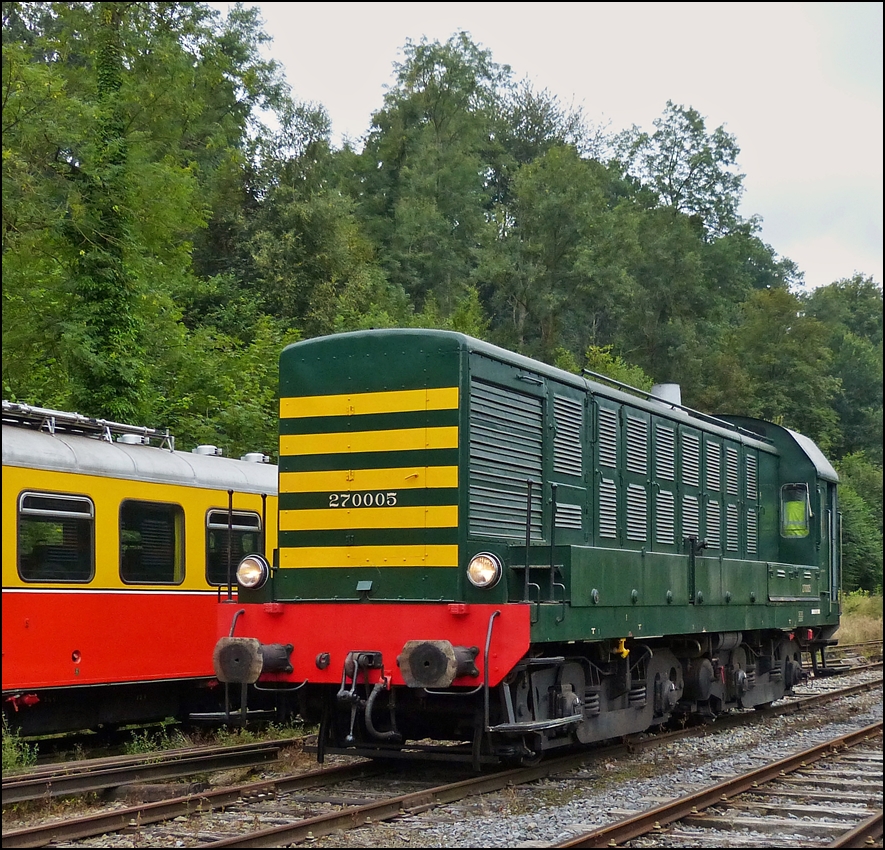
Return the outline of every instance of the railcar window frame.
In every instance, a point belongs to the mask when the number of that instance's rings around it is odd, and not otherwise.
[[[132,499],[125,499],[120,503],[119,514],[119,574],[122,582],[131,585],[181,585],[185,578],[185,516],[183,507],[177,503]],[[144,515],[139,529],[124,526],[124,512],[138,507],[144,513],[159,515],[166,514],[167,534],[171,526],[172,545],[168,551],[150,553],[154,560],[159,560],[156,564],[145,563],[144,540]],[[144,571],[149,569],[171,570],[171,578],[163,575],[153,576]],[[133,566],[139,568],[139,577],[133,578],[131,574]],[[169,541],[158,539],[153,548],[158,548]],[[135,538],[126,539],[134,533],[142,535],[136,544]],[[140,557],[132,557],[132,553],[137,551],[136,547],[141,548]],[[148,518],[149,523],[157,519]],[[167,554],[172,556],[164,559]]]
[[[226,586],[232,579],[227,574],[226,549],[226,539],[228,531],[228,509],[217,507],[206,511],[206,567],[205,576],[207,584],[216,587]],[[231,512],[232,523],[230,527],[234,544],[231,564],[233,572],[242,558],[249,554],[262,554],[262,521],[259,513],[240,509]],[[221,539],[217,549],[217,555],[224,560],[220,566],[225,573],[219,580],[212,576],[217,569],[213,563],[216,559],[216,548],[212,537],[217,533]],[[243,543],[245,536],[250,533],[255,534],[257,538],[255,546],[245,547]],[[254,519],[254,524],[243,523],[245,519]],[[237,582],[234,575],[232,582]]]
[[[88,584],[95,577],[95,507],[92,499],[86,495],[30,490],[20,492],[17,502],[16,560],[18,577],[26,583],[65,583]],[[61,537],[61,545],[36,540],[28,553],[22,539],[32,532],[25,533],[25,524],[37,531],[40,525],[48,527],[54,520],[57,527],[48,532],[50,537]],[[55,561],[56,573],[29,576],[22,559],[33,555],[38,546],[43,548],[41,562],[34,563],[34,570],[44,569]],[[25,503],[29,500],[41,499],[53,503],[42,505]],[[80,510],[64,510],[64,503],[70,503],[72,507],[79,503]]]

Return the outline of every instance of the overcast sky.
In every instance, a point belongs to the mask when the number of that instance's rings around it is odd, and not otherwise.
[[[443,41],[463,29],[500,64],[510,65],[516,80],[528,78],[536,89],[546,89],[566,105],[580,106],[588,120],[617,131],[635,125],[650,130],[669,100],[701,112],[710,131],[723,124],[740,145],[739,168],[746,176],[741,214],[762,217],[761,238],[779,254],[796,262],[811,288],[862,272],[882,284],[883,170],[883,5],[879,3],[495,3],[278,2],[244,4],[259,7],[272,41],[265,52],[282,64],[294,98],[323,104],[331,119],[336,144],[345,136],[357,143],[370,126],[372,113],[379,109],[406,40]]]

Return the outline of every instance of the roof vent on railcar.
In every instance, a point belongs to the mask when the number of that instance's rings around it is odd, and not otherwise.
[[[117,442],[120,443],[130,445],[142,445],[147,442],[149,445],[149,440],[147,440],[138,434],[125,433],[127,434],[122,434],[117,437]]]
[[[240,460],[253,463],[270,463],[270,457],[260,452],[250,452],[240,457]]]
[[[214,445],[204,444],[206,445],[199,445],[192,449],[192,453],[200,455],[213,456],[222,456],[224,450]]]

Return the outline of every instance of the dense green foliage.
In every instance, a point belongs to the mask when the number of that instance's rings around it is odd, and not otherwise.
[[[873,590],[882,576],[882,286],[861,273],[806,294],[796,265],[760,240],[758,219],[741,219],[737,140],[722,127],[709,129],[696,109],[668,102],[650,134],[635,128],[613,137],[514,75],[462,32],[440,42],[409,42],[360,149],[331,145],[330,122],[322,105],[294,101],[275,64],[260,58],[265,37],[256,10],[236,5],[225,19],[201,3],[3,3],[3,397],[172,429],[183,447],[218,442],[229,454],[258,449],[274,456],[278,352],[299,338],[369,327],[428,326],[457,329],[575,371],[586,366],[632,384],[678,381],[686,404],[705,411],[763,416],[807,434],[838,462],[845,478],[846,583]]]

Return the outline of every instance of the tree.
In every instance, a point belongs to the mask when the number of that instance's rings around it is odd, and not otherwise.
[[[741,399],[720,398],[718,406],[721,412],[735,412],[781,423],[814,439],[823,451],[828,451],[838,433],[837,417],[832,404],[840,382],[830,375],[831,353],[827,345],[828,331],[822,323],[803,314],[800,300],[785,289],[754,291],[742,305],[740,322],[725,335],[722,350],[729,353],[733,368],[743,373],[739,383],[751,396]]]
[[[668,101],[663,116],[654,121],[655,132],[649,135],[635,126],[621,135],[618,143],[619,157],[626,171],[654,189],[662,205],[690,216],[696,216],[709,235],[722,235],[729,232],[741,222],[738,212],[744,175],[735,170],[737,157],[740,152],[736,139],[721,126],[711,133],[707,132],[704,119],[695,109]]]
[[[591,131],[580,108],[566,108],[559,101],[558,97],[546,89],[537,91],[527,79],[516,85],[505,83],[495,101],[490,130],[495,144],[489,148],[490,164],[488,186],[499,232],[508,226],[507,212],[512,200],[511,190],[513,178],[521,167],[534,161],[555,147],[570,146],[583,155],[600,154],[605,145],[605,134],[600,130]]]
[[[883,344],[883,288],[870,276],[857,273],[850,278],[845,278],[812,291],[802,298],[806,312],[830,326],[837,327],[871,343],[874,347]]]
[[[179,315],[171,296],[192,286],[191,244],[210,214],[200,187],[212,184],[212,169],[231,161],[232,153],[242,149],[257,106],[274,104],[282,94],[274,65],[260,61],[256,45],[261,39],[255,12],[235,7],[223,24],[210,8],[194,3],[4,3],[3,84],[3,300],[3,391],[11,397],[62,407],[82,406],[84,412],[111,418],[151,418],[148,387],[165,368],[163,346],[175,336]]]
[[[878,463],[882,463],[883,425],[883,291],[871,278],[859,275],[817,289],[802,298],[806,314],[822,322],[830,331],[829,346],[833,353],[830,374],[841,382],[833,403],[839,419],[839,437],[834,447],[839,455],[863,451]]]
[[[650,391],[654,383],[653,379],[639,367],[629,363],[613,352],[613,346],[590,346],[585,353],[585,368],[591,371],[632,387],[642,390]]]
[[[395,65],[397,84],[385,95],[383,108],[376,113],[360,161],[359,179],[355,193],[359,203],[359,215],[378,250],[379,259],[390,281],[407,292],[419,311],[431,294],[443,316],[454,314],[463,298],[469,298],[469,285],[479,249],[495,235],[488,216],[490,194],[486,182],[491,119],[500,87],[506,82],[510,69],[493,63],[490,53],[473,43],[467,33],[461,31],[445,42],[406,42],[404,62]]]
[[[513,180],[509,228],[483,253],[478,275],[488,290],[495,323],[495,335],[501,343],[548,361],[553,359],[555,350],[563,344],[563,330],[570,312],[580,313],[582,274],[577,265],[581,250],[590,236],[594,217],[605,211],[606,205],[594,164],[581,160],[575,149],[567,146],[556,146],[520,168]]]
[[[844,457],[836,463],[840,478],[839,500],[842,514],[843,544],[843,587],[847,590],[861,589],[881,595],[883,584],[883,472],[881,461],[875,463],[861,451]]]

